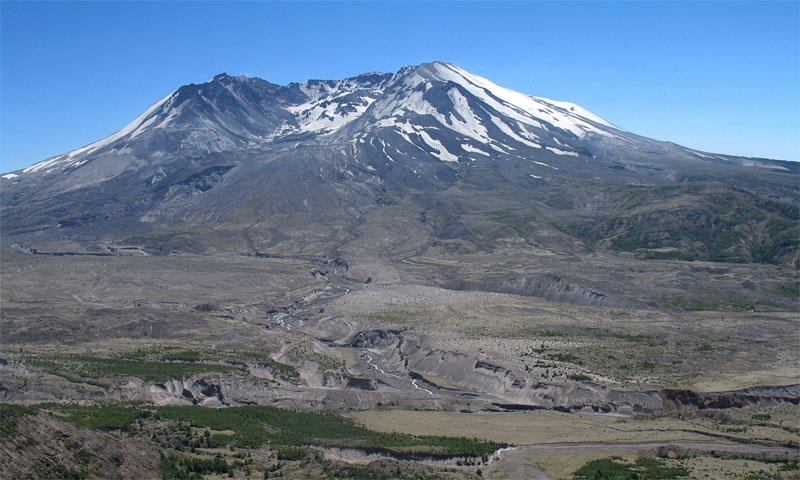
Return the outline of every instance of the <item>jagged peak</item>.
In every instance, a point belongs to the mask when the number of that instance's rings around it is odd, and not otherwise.
[[[225,71],[214,76],[208,83],[219,82],[223,83],[227,83],[233,81],[243,82],[252,81],[258,81],[265,82],[267,81],[258,77],[251,77],[244,75],[240,75],[232,76],[226,73]]]
[[[155,104],[131,124],[107,138],[25,169],[25,173],[80,166],[93,155],[115,149],[121,152],[130,140],[149,130],[170,127],[175,121],[184,122],[195,130],[199,126],[206,130],[219,127],[224,136],[237,139],[227,142],[231,147],[241,141],[259,143],[277,137],[299,133],[335,133],[347,124],[356,129],[367,126],[407,129],[405,115],[411,112],[424,115],[441,114],[440,125],[481,143],[489,142],[486,129],[500,128],[514,141],[536,148],[551,147],[552,151],[570,155],[575,153],[540,142],[535,129],[564,129],[582,138],[587,132],[613,136],[618,129],[598,116],[574,104],[530,96],[502,87],[487,79],[471,73],[456,65],[438,60],[401,68],[397,73],[370,72],[339,80],[313,80],[281,86],[256,77],[232,76],[225,72],[217,73],[206,83],[185,85]],[[480,118],[465,103],[465,95],[486,106],[495,116]],[[433,84],[445,88],[438,98],[447,104],[440,104],[423,95]],[[264,107],[279,109],[266,114],[270,119],[263,125],[252,119],[268,119],[262,115]],[[457,84],[458,94],[449,88]],[[448,111],[455,112],[455,117],[448,117]],[[391,99],[384,98],[384,93],[390,93]],[[462,119],[454,124],[453,118]]]

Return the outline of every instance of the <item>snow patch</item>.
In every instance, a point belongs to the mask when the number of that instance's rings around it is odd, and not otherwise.
[[[606,127],[617,128],[600,117],[577,105],[567,102],[562,102],[539,97],[533,97],[500,86],[489,80],[466,71],[454,65],[436,62],[428,72],[440,79],[457,83],[485,102],[491,107],[501,113],[525,124],[540,128],[544,128],[541,122],[543,121],[556,127],[570,132],[581,138],[589,132],[612,137],[616,135],[594,125],[598,124]]]
[[[783,166],[764,163],[750,160],[745,160],[742,164],[742,166],[763,168],[776,170],[789,171],[789,169]]]
[[[481,119],[477,116],[470,106],[468,100],[455,88],[448,90],[448,95],[460,119],[451,113],[449,117],[450,124],[456,132],[461,133],[479,141],[486,143],[489,139],[488,132],[485,126],[481,123]]]
[[[482,143],[487,143],[490,139],[486,128],[479,117],[471,108],[467,99],[455,88],[448,90],[448,97],[452,103],[454,112],[443,114],[438,111],[434,106],[424,99],[424,93],[415,88],[414,78],[421,84],[426,81],[414,73],[404,80],[408,90],[400,90],[388,99],[384,99],[371,112],[374,117],[379,119],[375,127],[395,126],[399,119],[412,112],[420,115],[429,116],[448,129]]]
[[[469,153],[474,153],[487,156],[491,156],[491,154],[480,149],[476,148],[469,144],[460,144],[461,148],[465,151]]]
[[[697,151],[692,150],[692,153],[696,155],[697,156],[704,158],[716,158],[716,157],[704,154]]]
[[[296,116],[299,127],[296,131],[303,132],[318,132],[322,131],[333,132],[361,116],[375,99],[368,96],[360,96],[357,102],[340,98],[352,92],[336,92],[335,95],[328,96],[321,98],[313,98],[307,102],[296,106],[288,107],[289,111]]]
[[[415,146],[424,152],[435,156],[443,161],[450,162],[458,162],[458,157],[447,150],[441,142],[431,137],[427,131],[422,127],[412,124],[407,121],[399,124],[394,117],[378,122],[379,126],[390,126],[395,127],[396,131],[409,143]],[[417,135],[432,151],[425,150],[416,142],[411,138],[411,134]],[[386,153],[384,144],[384,153]]]
[[[458,162],[458,157],[450,152],[438,141],[432,138],[425,130],[418,131],[418,133],[425,143],[431,147],[434,151],[433,155],[439,158],[440,160],[448,162]]]
[[[519,142],[535,148],[541,148],[541,145],[530,141],[523,138],[519,135],[514,132],[509,126],[498,117],[491,115],[492,122],[505,134],[511,138]]]
[[[103,139],[63,155],[51,158],[35,164],[23,170],[23,173],[33,173],[50,168],[47,173],[57,166],[64,168],[71,167],[76,167],[86,162],[84,161],[69,161],[79,155],[87,155],[96,151],[118,140],[130,135],[131,139],[143,132],[145,128],[153,123],[157,118],[156,112],[174,95],[170,94],[157,102],[124,128],[113,134]]]
[[[571,152],[562,150],[552,147],[546,147],[547,149],[548,150],[558,155],[579,157],[579,154],[576,152]]]
[[[601,117],[575,103],[554,100],[543,97],[531,97],[533,98],[561,109],[572,114],[574,114],[600,124],[613,128],[619,128]]]

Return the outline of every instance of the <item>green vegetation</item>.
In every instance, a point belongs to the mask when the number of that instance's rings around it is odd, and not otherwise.
[[[268,352],[262,349],[226,350],[202,349],[188,349],[166,346],[151,346],[137,349],[133,351],[122,353],[121,358],[162,362],[188,362],[192,363],[205,362],[223,362],[236,364],[244,362],[249,362],[268,367],[290,378],[295,378],[300,375],[293,366],[273,360]]]
[[[17,429],[17,422],[20,417],[24,415],[33,415],[38,411],[36,407],[13,404],[0,404],[0,439],[15,436]]]
[[[659,300],[659,306],[663,308],[686,310],[687,311],[709,311],[718,310],[720,306],[720,303],[716,301],[705,299],[686,299],[688,298],[677,296],[679,297],[664,297]]]
[[[235,467],[230,466],[226,461],[219,457],[207,458],[202,458],[174,455],[163,456],[163,453],[158,466],[158,472],[161,478],[167,480],[177,479],[184,480],[200,480],[205,474],[225,474],[233,471]]]
[[[52,406],[53,410],[60,410],[67,414],[64,419],[81,427],[98,430],[107,431],[118,430],[127,431],[132,423],[137,419],[150,417],[153,415],[151,411],[141,408],[128,405],[114,404],[99,406],[76,406],[72,405],[60,406]]]
[[[314,351],[306,346],[301,346],[297,345],[288,352],[288,357],[294,361],[298,361],[309,360],[319,364],[324,371],[336,371],[345,367],[345,362],[332,356],[324,355]]]
[[[196,363],[157,361],[134,360],[121,358],[103,358],[79,354],[59,354],[55,355],[33,354],[26,354],[23,358],[24,363],[41,368],[51,373],[73,379],[80,377],[99,379],[122,376],[134,376],[146,381],[157,382],[190,377],[204,374],[227,373],[241,369],[237,367],[225,365],[215,365]]]
[[[158,408],[158,415],[163,418],[189,422],[192,426],[233,431],[237,434],[224,438],[235,445],[255,447],[269,442],[274,445],[301,446],[312,444],[320,445],[371,448],[383,448],[397,452],[422,452],[434,456],[479,455],[493,451],[498,446],[493,443],[474,439],[443,437],[416,437],[408,435],[379,433],[367,429],[335,414],[292,411],[260,406],[211,409],[179,406]]]
[[[787,284],[782,284],[777,287],[777,294],[790,298],[797,300],[796,299],[800,298],[800,283],[789,283]]]
[[[561,352],[557,352],[555,353],[551,353],[547,355],[548,358],[553,360],[580,365],[584,364],[583,363],[582,359],[574,354]]]
[[[690,185],[638,188],[611,188],[600,186],[608,197],[607,202],[617,213],[600,220],[583,221],[570,226],[567,230],[591,243],[606,246],[616,250],[635,252],[642,258],[667,258],[732,262],[783,263],[791,261],[791,252],[796,250],[800,244],[798,229],[800,218],[797,206],[793,203],[760,198],[748,192],[711,185],[696,184]]]
[[[793,460],[782,465],[778,467],[778,472],[796,472],[800,471],[800,461],[796,460]]]
[[[704,353],[711,352],[715,351],[715,348],[711,345],[707,343],[701,343],[697,348],[697,352]]]
[[[273,360],[266,351],[254,349],[237,351],[233,350],[189,349],[164,346],[152,346],[121,353],[115,357],[107,358],[91,355],[71,353],[22,353],[21,360],[28,365],[38,367],[49,373],[61,376],[70,380],[106,386],[108,378],[134,376],[149,382],[158,382],[212,374],[219,374],[245,371],[244,361],[267,367],[289,378],[299,378],[299,373],[293,366]],[[86,378],[96,380],[86,382]]]
[[[746,298],[741,296],[733,295],[734,296],[716,297],[692,298],[686,298],[681,296],[671,297],[663,297],[658,300],[659,306],[663,308],[690,311],[713,311],[717,310],[740,311],[750,311],[760,306],[785,309],[788,306],[781,303],[765,300],[755,300]]]
[[[268,367],[290,378],[296,378],[301,376],[293,366],[273,360],[267,351],[260,349],[228,350],[198,349],[187,349],[165,346],[145,347],[119,355],[124,358],[168,362],[222,362],[236,364],[248,362]]]
[[[545,204],[558,210],[570,210],[575,208],[575,203],[572,196],[565,193],[560,192],[558,193],[553,193],[547,196],[544,200]]]
[[[198,312],[206,313],[214,311],[215,309],[214,305],[206,303],[203,304],[195,305],[194,310]]]
[[[640,458],[633,464],[621,462],[618,456],[589,462],[576,471],[572,477],[576,480],[591,479],[614,480],[629,480],[633,479],[644,480],[675,479],[689,476],[689,472],[685,468],[667,466],[662,459]]]
[[[473,250],[462,241],[458,240],[438,240],[431,243],[432,247],[439,247],[443,249],[447,254],[459,255],[463,255],[471,252]]]
[[[326,480],[331,479],[364,480],[397,480],[401,479],[416,480],[440,480],[443,478],[428,471],[405,471],[381,469],[379,465],[360,465],[356,464],[346,465],[340,465],[329,463],[325,463],[325,469],[326,475],[318,478]]]
[[[499,210],[487,212],[483,215],[496,222],[502,224],[508,227],[521,237],[526,238],[534,232],[531,222],[533,219],[529,216],[525,216],[519,215],[507,210]]]
[[[299,461],[305,459],[310,453],[308,449],[296,447],[281,447],[277,449],[277,459],[285,461]]]
[[[635,343],[644,343],[653,344],[656,340],[663,341],[663,339],[657,339],[654,335],[634,334],[621,331],[617,331],[607,328],[577,326],[579,327],[562,327],[564,331],[546,330],[541,332],[541,336],[554,337],[574,338],[577,335],[589,338],[613,338]]]
[[[795,480],[800,479],[800,472],[798,464],[798,461],[794,460],[783,464],[778,467],[776,472],[773,473],[764,471],[750,472],[744,477],[744,480]]]
[[[656,365],[655,363],[649,361],[645,361],[640,364],[640,368],[644,370],[651,370],[655,369]]]
[[[81,480],[89,478],[89,473],[83,470],[75,470],[69,469],[59,465],[60,466],[55,466],[53,470],[47,473],[46,477],[41,478],[50,478],[62,480]]]
[[[80,426],[102,430],[128,430],[137,420],[148,418],[203,429],[234,432],[230,435],[205,435],[206,446],[257,447],[268,444],[274,447],[301,447],[311,445],[372,449],[395,454],[415,454],[436,457],[467,456],[482,456],[491,453],[502,445],[489,441],[459,437],[431,436],[416,436],[403,434],[374,432],[336,414],[285,410],[266,406],[252,406],[221,408],[208,408],[192,406],[147,407],[135,405],[113,404],[100,404],[91,406],[50,406],[54,410],[60,410],[66,414],[65,419]],[[287,455],[300,455],[298,450],[284,450]]]

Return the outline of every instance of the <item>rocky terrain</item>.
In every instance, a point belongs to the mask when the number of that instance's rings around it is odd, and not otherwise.
[[[452,65],[435,62],[384,74],[280,86],[258,79],[220,75],[205,83],[180,87],[118,133],[85,147],[2,176],[0,391],[3,415],[0,469],[27,478],[186,478],[189,474],[305,478],[565,478],[596,465],[644,473],[662,467],[682,477],[734,471],[796,479],[800,377],[798,350],[798,168],[795,163],[710,154],[636,136],[573,104],[518,94]],[[291,437],[303,422],[316,423],[320,430]]]

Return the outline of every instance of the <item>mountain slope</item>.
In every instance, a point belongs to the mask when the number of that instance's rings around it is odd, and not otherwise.
[[[402,69],[394,74],[372,73],[342,80],[315,80],[281,87],[260,79],[219,75],[205,84],[184,86],[155,104],[127,127],[96,143],[3,176],[2,209],[3,242],[47,250],[103,251],[117,244],[137,246],[150,253],[225,251],[252,254],[327,255],[342,250],[394,256],[434,249],[492,252],[510,241],[519,252],[540,249],[569,252],[597,248],[632,251],[645,257],[767,262],[798,266],[798,167],[795,163],[707,154],[624,131],[580,106],[517,93],[451,64],[436,62]]]

